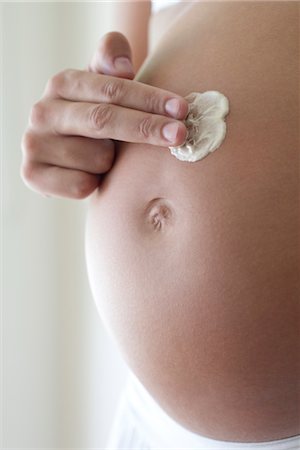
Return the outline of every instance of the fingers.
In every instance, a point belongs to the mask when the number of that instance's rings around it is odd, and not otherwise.
[[[132,63],[132,55],[129,43],[125,36],[118,32],[109,32],[102,37],[100,41],[97,49],[93,56],[90,64],[87,69],[91,72],[100,73],[125,78],[132,79],[134,76],[134,69]]]
[[[113,32],[105,35],[101,40],[97,50],[88,68],[89,72],[69,69],[58,73],[48,81],[43,97],[33,106],[29,120],[29,125],[22,142],[23,160],[21,167],[21,177],[30,188],[45,195],[80,199],[89,196],[97,187],[104,175],[112,166],[114,159],[114,142],[110,139],[140,143],[147,143],[163,146],[174,146],[182,144],[186,137],[187,131],[183,123],[179,121],[184,119],[188,112],[188,102],[177,94],[132,80],[134,76],[131,60],[131,50],[127,39],[121,33]]]
[[[160,146],[176,146],[181,144],[185,141],[187,132],[186,128],[182,122],[169,119],[159,115],[146,113],[109,104],[99,104],[79,102],[68,102],[61,100],[52,100],[45,103],[40,103],[39,110],[35,111],[31,118],[31,124],[32,128],[44,133],[46,132],[67,135],[75,135],[88,137],[96,139],[112,139],[130,142],[141,143],[148,143]]]
[[[96,189],[99,184],[101,179],[101,175],[94,175],[78,170],[65,169],[60,167],[33,162],[29,162],[21,166],[21,177],[26,185],[31,189],[46,196],[50,196],[63,197],[75,199],[82,199],[88,196]]]
[[[60,98],[77,102],[109,103],[151,113],[170,116],[180,120],[184,119],[188,112],[188,104],[186,100],[180,96],[165,90],[136,81],[123,79],[115,77],[71,69],[67,69],[51,78],[46,86],[45,97]]]
[[[88,172],[92,174],[101,174],[109,171],[113,164],[114,156],[114,143],[110,140],[106,139],[102,140],[98,140],[80,137],[47,135],[45,134],[40,135],[32,132],[26,132],[22,141],[22,149],[25,161],[49,165],[59,166],[63,168],[73,169]]]
[[[96,141],[92,139],[69,136],[58,136],[46,134],[38,134],[28,130],[24,135],[22,141],[23,162],[21,166],[21,177],[27,186],[33,190],[47,196],[54,196],[78,199],[82,199],[90,195],[99,184],[102,178],[101,174],[109,171],[113,164],[114,156],[114,143],[109,140]]]

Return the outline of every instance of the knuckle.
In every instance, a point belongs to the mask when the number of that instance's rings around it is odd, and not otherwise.
[[[139,122],[138,129],[139,134],[142,138],[147,139],[152,135],[154,130],[153,131],[154,125],[151,116],[147,116]]]
[[[38,101],[38,102],[34,104],[31,110],[29,119],[30,125],[34,127],[38,127],[44,124],[45,122],[46,114],[45,105],[41,102],[43,101]]]
[[[49,79],[46,86],[46,90],[48,93],[49,94],[54,96],[59,95],[59,93],[62,89],[64,83],[64,79],[63,72],[59,72],[61,73],[56,74]]]
[[[70,79],[70,77],[72,77],[74,70],[72,69],[66,69],[51,77],[48,82],[46,88],[47,93],[53,96],[63,96],[64,87],[66,83],[66,81]]]
[[[102,104],[100,104],[95,107],[92,108],[89,114],[88,121],[91,128],[99,131],[103,130],[112,119],[113,115],[113,111],[110,105]]]
[[[25,132],[22,138],[21,145],[21,147],[23,155],[29,159],[34,159],[35,156],[38,148],[38,140],[35,134],[31,132],[27,131],[28,132]]]
[[[35,168],[33,164],[29,162],[25,162],[21,165],[20,170],[20,175],[22,180],[27,184],[29,184],[33,182],[35,174]]]
[[[160,112],[162,109],[161,101],[160,99],[155,93],[151,92],[152,93],[147,93],[145,97],[145,104],[147,111],[154,112]]]
[[[111,79],[104,83],[102,89],[102,93],[107,101],[113,103],[119,103],[122,99],[124,96],[125,85],[123,80],[119,79],[120,80],[113,80]]]

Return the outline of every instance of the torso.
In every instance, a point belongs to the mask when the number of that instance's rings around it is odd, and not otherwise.
[[[298,48],[299,4],[294,2],[236,3],[209,2],[172,6],[178,13],[158,42],[151,40],[152,51],[135,79],[185,95],[194,91],[218,90],[228,97],[231,111],[227,118],[228,133],[220,149],[197,163],[179,162],[166,148],[119,142],[115,165],[91,199],[87,227],[87,260],[91,284],[101,317],[118,342],[129,365],[158,402],[170,416],[191,431],[216,439],[235,441],[259,441],[279,439],[300,433],[299,418],[299,265],[299,122]],[[171,7],[152,20],[152,30],[163,27],[162,17],[171,14]],[[152,220],[157,212],[161,218],[159,225]]]

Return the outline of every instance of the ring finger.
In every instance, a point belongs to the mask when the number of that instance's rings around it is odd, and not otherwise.
[[[111,104],[100,103],[100,104],[80,102],[69,102],[62,100],[49,100],[45,102],[43,107],[41,103],[39,108],[44,108],[36,116],[32,126],[44,131],[50,130],[62,135],[76,135],[88,137],[96,139],[104,139],[108,138],[116,140],[139,143],[147,143],[159,146],[176,146],[182,144],[185,140],[187,132],[185,125],[179,121],[155,114],[147,113],[140,111]]]

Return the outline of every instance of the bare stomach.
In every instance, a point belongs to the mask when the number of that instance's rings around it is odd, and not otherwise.
[[[178,20],[173,22],[142,67],[135,79],[185,95],[194,91],[218,90],[228,97],[231,111],[227,118],[228,131],[222,146],[212,154],[197,163],[180,162],[165,147],[118,142],[116,164],[90,199],[86,233],[86,254],[91,287],[102,319],[118,343],[129,365],[152,395],[171,417],[191,431],[216,439],[235,441],[266,441],[300,434],[299,387],[299,268],[299,76],[298,61],[299,3],[208,2],[189,5]]]

